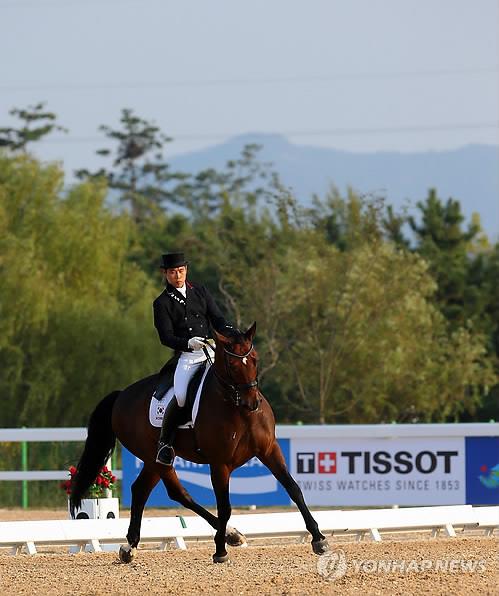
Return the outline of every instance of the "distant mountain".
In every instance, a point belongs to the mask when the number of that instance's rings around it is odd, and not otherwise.
[[[374,153],[352,153],[326,148],[296,145],[277,135],[253,134],[235,137],[224,143],[200,151],[173,157],[170,161],[174,169],[193,173],[208,167],[222,168],[229,159],[237,158],[245,144],[255,143],[263,146],[260,156],[261,161],[271,161],[284,182],[302,202],[307,202],[313,193],[323,196],[332,183],[343,193],[349,185],[360,193],[371,193],[386,197],[388,202],[399,208],[408,203],[412,207],[420,200],[425,199],[429,188],[435,187],[442,201],[452,197],[460,202],[468,220],[474,211],[480,215],[483,228],[491,240],[497,241],[499,237],[499,146],[471,145],[454,150],[413,153],[382,152]]]

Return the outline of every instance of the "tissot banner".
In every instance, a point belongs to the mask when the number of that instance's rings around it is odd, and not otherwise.
[[[465,503],[465,438],[423,438],[371,439],[337,438],[332,437],[327,439],[293,439],[291,445],[291,472],[303,491],[306,502],[311,505],[346,506],[385,505],[448,505]]]

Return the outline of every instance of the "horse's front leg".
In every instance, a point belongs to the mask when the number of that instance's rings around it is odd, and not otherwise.
[[[169,498],[178,502],[183,506],[193,511],[208,522],[217,532],[220,526],[218,518],[195,501],[189,493],[182,485],[179,480],[174,467],[163,467],[161,477],[166,488]],[[227,527],[226,532],[226,540],[229,545],[234,546],[241,546],[246,544],[246,540],[243,534],[234,528]]]
[[[229,557],[226,550],[226,533],[227,523],[231,514],[231,508],[229,496],[229,480],[231,471],[228,466],[221,464],[214,464],[210,466],[211,472],[211,478],[217,502],[218,524],[218,528],[215,537],[216,552],[213,556],[214,563],[223,563],[228,561]]]
[[[143,512],[146,502],[151,492],[158,482],[160,477],[153,469],[145,465],[132,485],[131,490],[132,497],[129,528],[127,534],[128,545],[120,547],[119,554],[120,560],[125,563],[130,563],[134,557],[140,540],[140,531]]]
[[[318,525],[307,506],[300,488],[288,471],[284,457],[276,440],[265,456],[258,457],[271,471],[276,478],[284,487],[290,497],[297,506],[303,517],[307,529],[310,533],[312,537],[312,546],[314,553],[319,555],[323,554],[329,550],[329,545],[327,540],[324,535],[320,532]]]

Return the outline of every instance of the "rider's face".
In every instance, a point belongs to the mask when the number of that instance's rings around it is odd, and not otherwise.
[[[181,288],[185,283],[187,271],[187,266],[182,266],[180,267],[163,269],[164,276],[169,283],[176,288]]]

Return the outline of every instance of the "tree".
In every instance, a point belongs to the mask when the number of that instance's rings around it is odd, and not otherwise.
[[[116,215],[105,206],[106,186],[102,183],[90,182],[74,186],[66,195],[62,195],[63,175],[56,165],[43,166],[34,159],[0,157],[0,273],[2,280],[0,291],[0,388],[4,400],[0,418],[1,426],[34,425],[84,425],[94,404],[111,390],[122,387],[147,374],[157,371],[167,356],[159,348],[152,322],[151,303],[157,291],[147,277],[128,257],[135,241],[135,227],[127,213]]]
[[[22,124],[21,128],[9,127],[0,128],[0,147],[4,146],[14,151],[21,151],[26,154],[28,143],[36,142],[55,131],[68,132],[65,128],[56,123],[57,116],[53,113],[45,110],[45,103],[41,102],[32,106],[22,109],[13,108],[9,113],[21,120]]]
[[[239,158],[228,162],[222,172],[211,169],[204,170],[193,176],[183,175],[175,179],[181,179],[171,192],[181,209],[174,213],[158,212],[155,217],[142,221],[140,228],[141,239],[139,250],[130,257],[149,273],[156,273],[159,254],[174,247],[189,247],[188,251],[195,259],[197,272],[210,287],[212,285],[209,278],[213,271],[213,253],[206,251],[206,242],[211,243],[211,238],[205,238],[206,234],[217,234],[212,225],[213,221],[222,221],[217,219],[222,212],[228,214],[227,208],[237,207],[251,214],[254,222],[256,212],[265,204],[276,190],[276,175],[269,170],[269,164],[262,164],[256,158],[258,147],[249,144],[243,150]],[[219,288],[212,288],[217,292]]]
[[[383,226],[387,239],[399,247],[409,249],[410,244],[403,232],[404,227],[408,221],[408,217],[405,212],[401,214],[396,213],[392,205],[388,205],[386,208],[386,214],[383,220]]]
[[[368,194],[360,195],[349,187],[346,198],[342,197],[338,189],[332,187],[323,199],[314,195],[312,208],[304,213],[313,229],[321,234],[328,242],[342,251],[348,251],[359,245],[364,243],[366,239],[379,240],[383,237],[383,229],[381,223],[385,207],[385,202],[383,198]]]
[[[450,198],[445,204],[438,197],[435,190],[431,190],[425,202],[417,203],[421,214],[420,225],[412,217],[409,222],[416,235],[416,245],[415,250],[425,258],[429,264],[431,273],[437,282],[436,303],[454,331],[463,327],[483,336],[489,357],[494,364],[496,372],[495,379],[491,381],[488,391],[484,391],[483,405],[478,410],[479,419],[499,418],[497,372],[499,368],[499,345],[497,339],[499,324],[499,312],[497,308],[499,293],[497,282],[499,271],[496,260],[496,252],[482,231],[478,214],[474,214],[466,229],[464,229],[464,219],[459,202]],[[467,414],[464,419],[471,420],[471,415]]]
[[[413,217],[409,217],[409,224],[416,237],[415,250],[430,264],[430,271],[438,285],[435,297],[440,309],[448,321],[455,327],[465,325],[468,319],[481,315],[480,310],[475,308],[477,304],[477,297],[473,286],[468,283],[469,257],[473,243],[480,234],[479,222],[475,220],[468,226],[467,230],[463,230],[464,217],[459,202],[451,198],[444,204],[437,196],[436,190],[431,189],[425,202],[418,202],[417,206],[421,213],[421,224]]]
[[[262,162],[257,159],[261,146],[254,144],[248,144],[243,149],[240,156],[236,159],[229,160],[222,171],[218,171],[213,168],[204,169],[193,176],[188,178],[176,188],[176,195],[182,198],[182,204],[191,214],[194,220],[199,220],[210,217],[218,213],[227,203],[248,209],[253,209],[260,203],[266,204],[269,200],[271,201],[279,186],[277,174],[273,171],[270,163]]]
[[[431,303],[431,295],[435,288],[424,261],[408,252],[397,250],[387,243],[376,244],[369,242],[346,253],[333,247],[309,241],[307,253],[299,252],[304,264],[302,271],[307,282],[295,290],[295,308],[289,319],[292,323],[287,331],[290,338],[289,350],[283,350],[278,370],[291,407],[297,405],[306,421],[372,423],[394,421],[439,421],[458,418],[463,411],[473,412],[480,403],[483,386],[489,384],[493,378],[490,363],[486,356],[483,339],[462,328],[449,335],[444,319]]]
[[[469,267],[468,282],[474,292],[474,301],[472,305],[475,313],[481,313],[479,317],[473,317],[473,325],[475,329],[479,329],[487,338],[487,349],[494,361],[496,377],[494,384],[479,410],[480,420],[499,420],[499,242],[493,246],[482,250],[471,260]]]
[[[171,141],[155,124],[136,116],[131,109],[122,109],[121,121],[121,130],[104,125],[98,127],[110,140],[118,142],[114,152],[110,149],[101,149],[97,151],[100,156],[113,156],[112,169],[103,168],[93,173],[85,169],[78,170],[76,174],[79,179],[106,179],[109,188],[118,191],[120,201],[129,206],[133,220],[142,225],[146,219],[157,216],[167,205],[178,203],[178,197],[171,184],[174,181],[184,180],[186,176],[179,173],[172,173],[168,164],[164,161],[162,153],[164,144]]]

